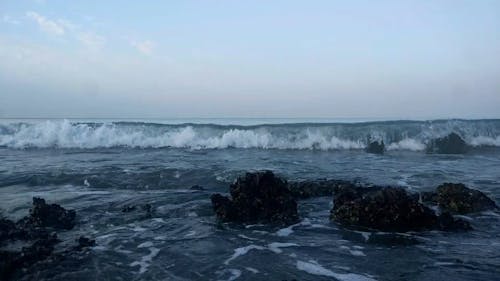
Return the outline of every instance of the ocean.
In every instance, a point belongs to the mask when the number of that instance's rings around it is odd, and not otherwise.
[[[83,235],[96,240],[96,245],[86,255],[56,263],[35,265],[20,276],[20,280],[294,280],[500,280],[500,214],[494,210],[462,216],[472,224],[473,230],[466,232],[429,231],[405,233],[366,232],[343,227],[329,220],[332,197],[319,197],[298,201],[300,221],[292,226],[220,224],[211,207],[210,194],[227,193],[229,184],[247,171],[270,170],[289,181],[336,179],[379,185],[401,186],[412,192],[431,191],[444,182],[462,183],[483,192],[498,203],[500,199],[500,120],[371,121],[367,120],[284,119],[66,120],[4,119],[0,121],[0,213],[10,219],[19,219],[27,214],[33,197],[41,197],[77,212],[76,228],[58,234],[64,245]],[[426,145],[432,140],[453,133],[459,134],[471,148],[464,155],[426,154]],[[367,139],[383,140],[387,151],[382,155],[366,153]],[[145,216],[141,210],[122,212],[128,206],[142,206],[151,205],[151,216]]]

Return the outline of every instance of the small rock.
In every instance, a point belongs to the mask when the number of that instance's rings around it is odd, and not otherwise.
[[[427,153],[450,154],[463,154],[467,152],[469,148],[467,144],[457,133],[452,133],[444,137],[435,139],[430,142],[427,146]]]
[[[379,141],[374,141],[368,142],[366,149],[366,152],[374,154],[384,154],[385,150],[385,145],[383,140]]]
[[[78,240],[78,244],[74,249],[78,251],[80,251],[86,248],[93,247],[97,244],[96,243],[95,240],[87,238],[88,237],[80,236]]]
[[[194,185],[192,186],[191,186],[190,190],[204,191],[206,189],[202,186],[198,185]]]
[[[438,205],[442,210],[457,214],[464,214],[483,211],[491,209],[497,209],[498,207],[495,202],[480,191],[468,188],[463,184],[445,183],[437,187],[436,191],[437,195],[437,201]]]

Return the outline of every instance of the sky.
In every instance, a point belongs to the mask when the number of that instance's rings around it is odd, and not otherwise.
[[[500,118],[500,0],[426,0],[280,1],[209,1],[132,1],[0,0],[0,118],[229,118],[240,117],[263,118],[362,118],[395,119],[470,118]]]

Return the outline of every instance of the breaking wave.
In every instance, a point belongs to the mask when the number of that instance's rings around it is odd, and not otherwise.
[[[428,121],[397,121],[354,123],[317,123],[271,124],[248,126],[204,124],[177,124],[173,125],[137,122],[118,122],[84,123],[62,120],[27,123],[15,122],[0,124],[0,146],[19,149],[26,148],[77,148],[86,149],[119,147],[142,148],[168,148],[213,149],[235,148],[335,150],[361,149],[365,148],[368,137],[382,139],[386,144],[388,150],[401,150],[422,151],[430,139],[442,136],[452,132],[457,132],[472,146],[500,146],[500,120],[450,120]]]

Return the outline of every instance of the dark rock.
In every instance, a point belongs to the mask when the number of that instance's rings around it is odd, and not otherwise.
[[[203,191],[206,189],[202,186],[198,185],[194,185],[189,189],[192,190]]]
[[[73,248],[77,251],[81,251],[86,248],[93,247],[96,245],[96,244],[95,240],[82,236],[80,236],[78,240],[78,245]]]
[[[438,202],[438,197],[436,192],[432,191],[428,191],[426,192],[421,192],[420,194],[420,198],[422,202],[432,204],[437,204]]]
[[[297,204],[289,189],[286,181],[276,176],[270,171],[262,171],[260,172],[248,173],[244,176],[238,178],[235,183],[230,185],[230,193],[233,200],[219,194],[215,194],[211,196],[212,205],[217,216],[221,221],[231,221],[243,223],[270,222],[274,223],[289,224],[298,221]]]
[[[437,201],[438,205],[442,210],[457,214],[464,214],[482,211],[492,209],[497,209],[498,207],[495,202],[480,191],[468,188],[463,184],[445,183],[437,187],[436,191],[437,195]]]
[[[408,195],[403,188],[387,187],[383,188],[377,187],[372,190],[371,188],[353,187],[345,187],[338,189],[335,193],[334,206],[331,212],[331,219],[345,225],[362,227],[386,231],[406,231],[431,229],[435,227],[437,223],[437,217],[432,210],[421,204],[416,200]]]
[[[124,206],[121,211],[124,213],[130,213],[136,211],[141,211],[146,213],[146,217],[151,217],[153,213],[153,209],[151,205],[152,204],[145,204],[143,205],[134,205]]]
[[[385,145],[383,140],[379,141],[369,141],[366,148],[366,152],[376,154],[384,154],[385,150]]]
[[[335,180],[317,180],[313,181],[305,181],[295,182],[289,183],[289,188],[294,198],[299,199],[305,199],[314,197],[331,196],[333,195],[335,189],[342,185],[349,186],[353,186],[353,183],[347,181]]]
[[[2,257],[0,260],[0,280],[7,280],[11,278],[14,273],[23,270],[40,261],[47,259],[52,253],[54,249],[54,245],[59,242],[55,234],[44,239],[40,239],[35,241],[31,246],[22,248],[21,252],[5,251],[0,251],[0,257]]]
[[[456,133],[452,133],[444,137],[435,139],[430,142],[427,146],[427,153],[450,154],[462,154],[467,152],[469,148],[465,141]]]
[[[124,206],[121,211],[125,213],[131,212],[135,210],[136,210],[136,206]]]
[[[59,229],[66,229],[68,230],[74,228],[75,222],[76,212],[73,210],[67,210],[59,205],[57,204],[46,204],[45,199],[33,197],[33,207],[30,211],[30,215],[27,220],[34,226],[39,227],[51,227]]]
[[[0,245],[5,241],[11,238],[17,231],[17,229],[15,224],[13,221],[6,219],[0,219]]]
[[[468,222],[464,220],[454,218],[449,212],[445,212],[438,216],[438,229],[445,231],[462,231],[471,230],[472,228],[469,222]]]

